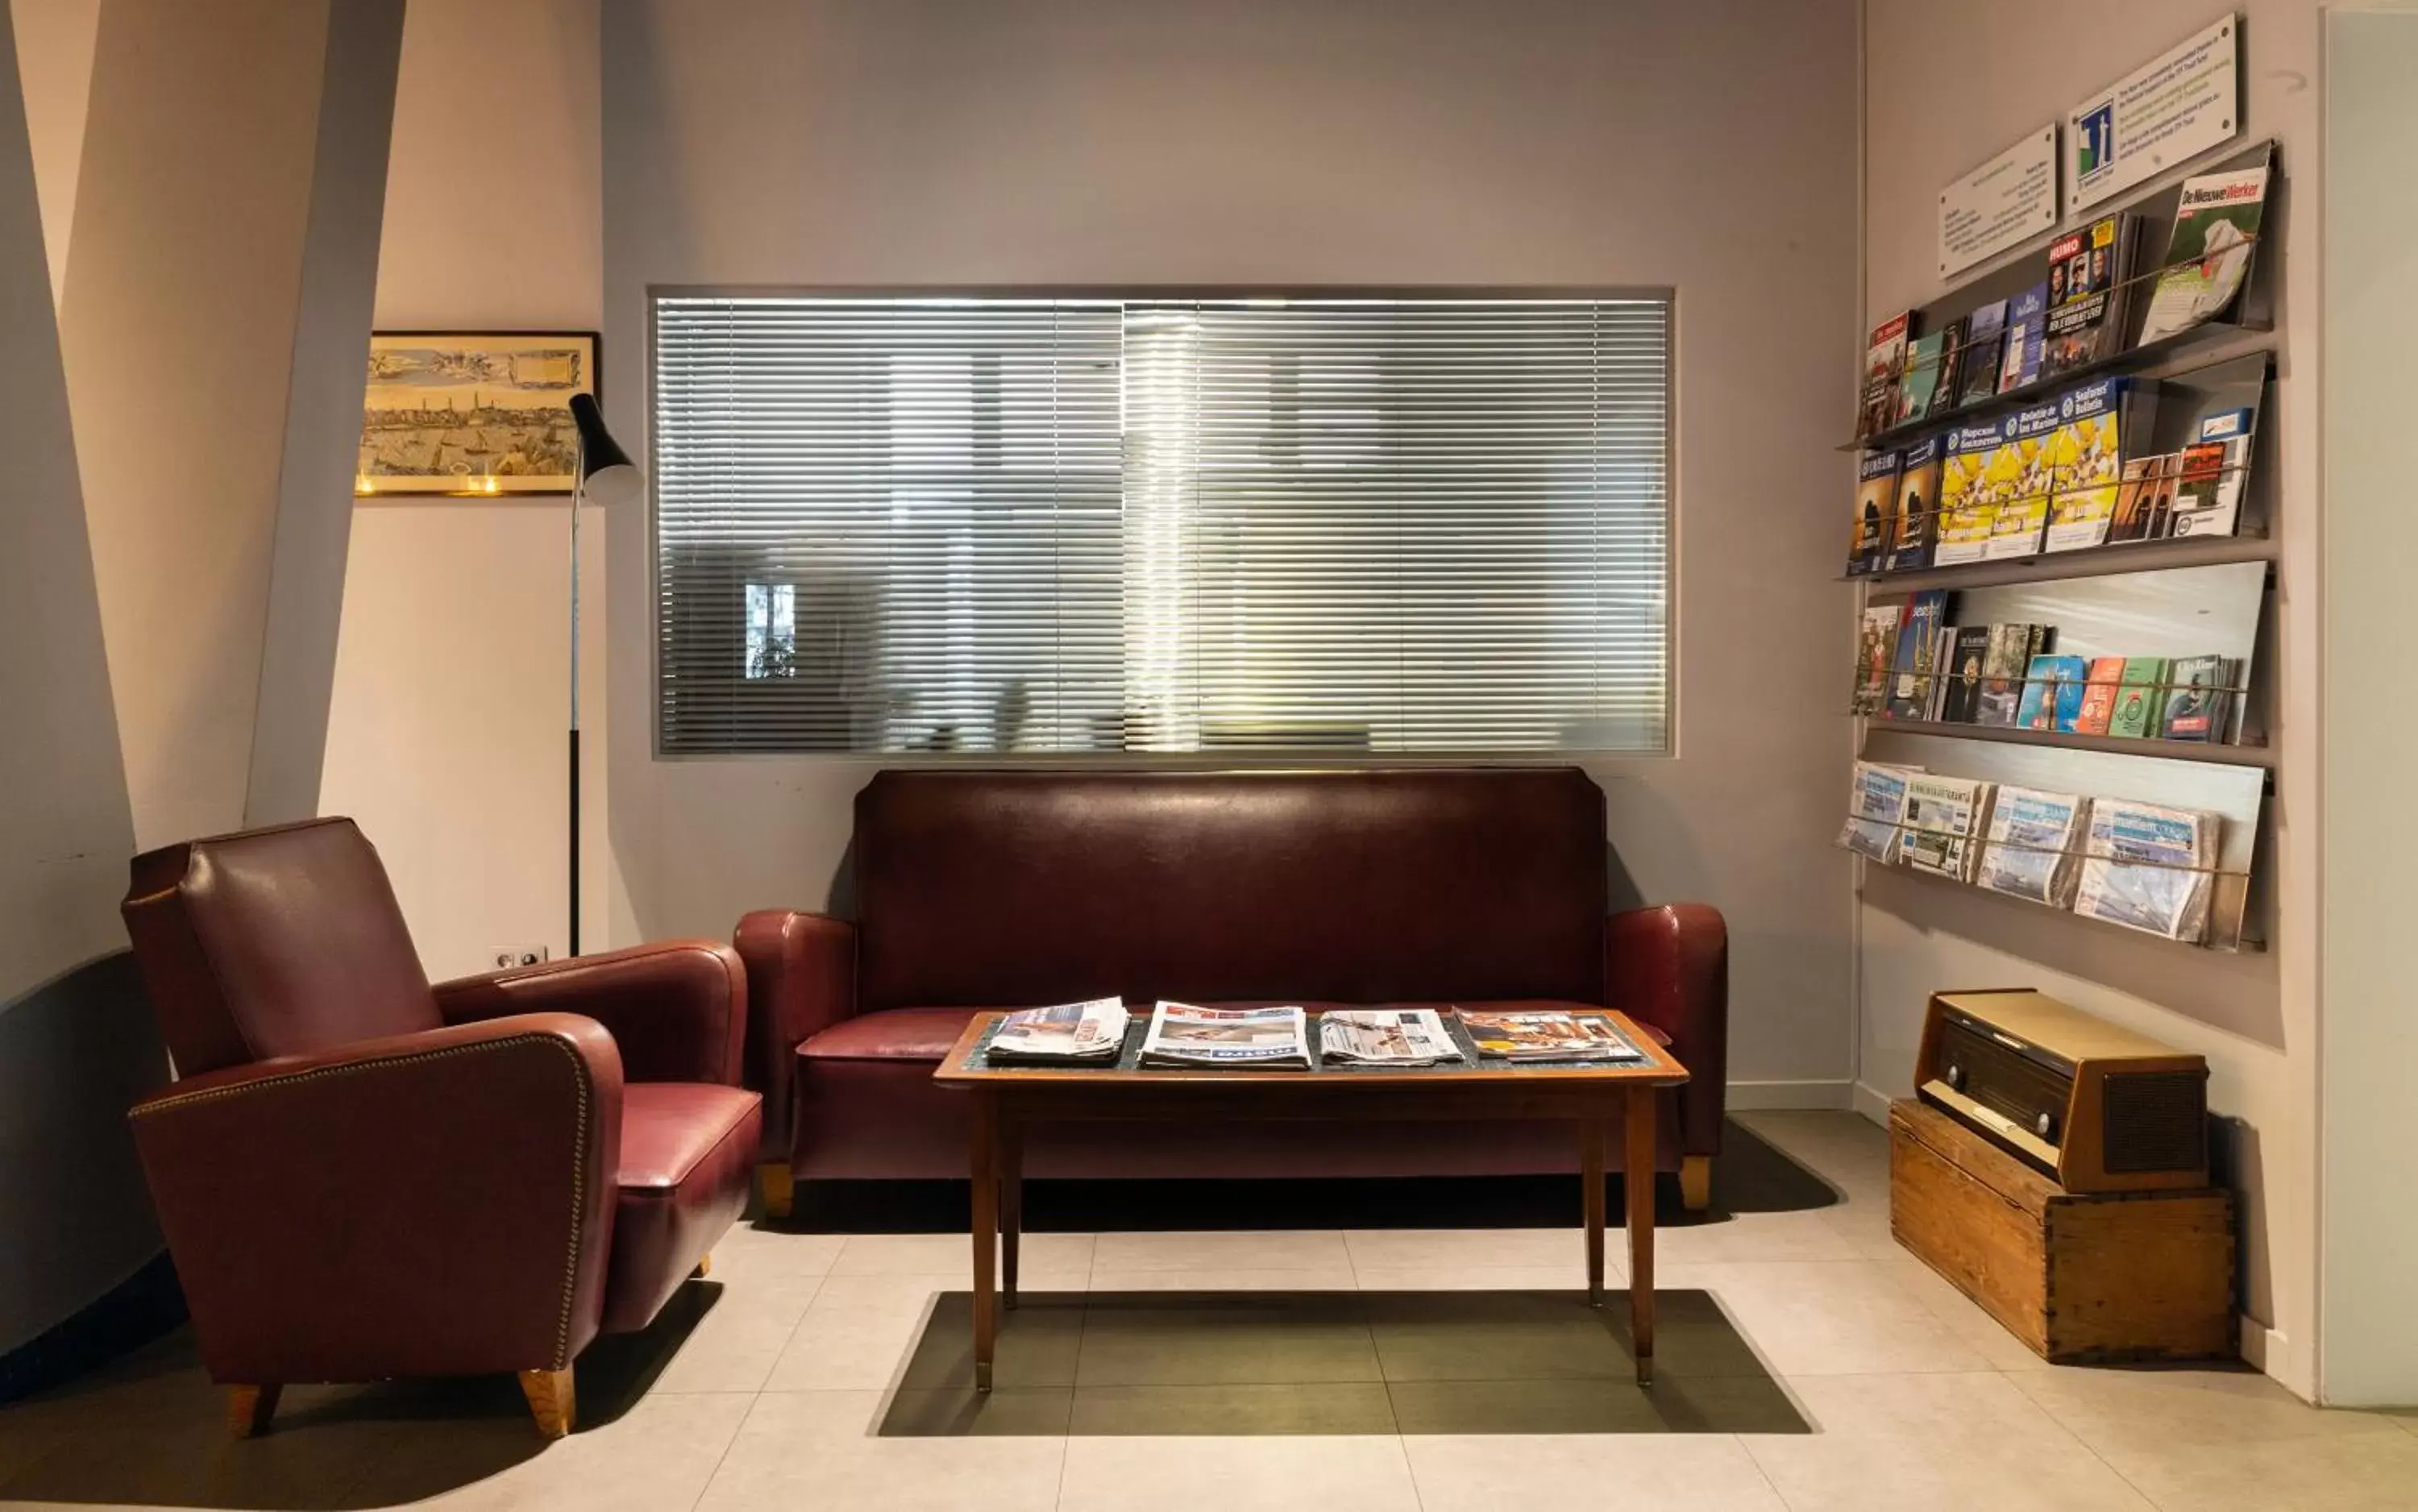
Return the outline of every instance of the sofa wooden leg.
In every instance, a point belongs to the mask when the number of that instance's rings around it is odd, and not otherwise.
[[[762,1199],[762,1213],[766,1218],[786,1219],[791,1215],[794,1199],[794,1180],[791,1168],[787,1161],[764,1162],[758,1166],[758,1182]]]
[[[709,1252],[699,1260],[694,1273],[695,1278],[702,1279],[710,1276],[712,1266],[712,1254]]]
[[[1690,1212],[1705,1212],[1710,1204],[1711,1171],[1710,1156],[1693,1153],[1682,1157],[1679,1172],[1680,1192],[1683,1207]]]
[[[228,1423],[231,1433],[237,1438],[252,1438],[267,1431],[274,1415],[282,1389],[279,1383],[232,1385],[228,1388],[227,1400]]]
[[[542,1437],[551,1440],[562,1438],[572,1431],[575,1422],[575,1395],[573,1370],[568,1368],[519,1371],[519,1382]]]

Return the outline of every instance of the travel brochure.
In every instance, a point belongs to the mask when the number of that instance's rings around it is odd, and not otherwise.
[[[1150,1016],[1138,1063],[1144,1067],[1306,1070],[1312,1068],[1308,1013],[1297,1004],[1226,1009],[1160,1000]],[[1551,1061],[1643,1065],[1651,1058],[1602,1015],[1554,1009],[1464,1012],[1454,1008],[1482,1057],[1518,1062]],[[987,1048],[990,1060],[1004,1064],[1115,1064],[1122,1053],[1133,1016],[1117,998],[1105,998],[1018,1011],[1006,1016]],[[1430,1008],[1334,1009],[1317,1016],[1318,1054],[1333,1064],[1408,1068],[1468,1061],[1440,1010]]]

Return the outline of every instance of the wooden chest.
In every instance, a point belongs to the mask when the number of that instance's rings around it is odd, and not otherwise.
[[[1895,1238],[2046,1359],[2062,1364],[2232,1356],[2235,1352],[2233,1194],[2215,1189],[2091,1194],[2071,1193],[1934,1107],[1907,1098],[1890,1107],[1891,1229]]]

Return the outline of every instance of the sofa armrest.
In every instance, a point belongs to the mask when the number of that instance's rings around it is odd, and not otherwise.
[[[800,1042],[856,1013],[856,930],[849,923],[801,910],[773,909],[750,912],[740,921],[734,937],[756,1011],[749,1039],[742,1084],[764,1095],[765,1150],[788,1155],[793,1132],[795,1050]]]
[[[1662,1031],[1691,1077],[1676,1094],[1681,1153],[1708,1156],[1720,1151],[1726,1077],[1727,955],[1725,924],[1718,909],[1700,904],[1676,904],[1613,914],[1606,928],[1606,982],[1610,1005]]]
[[[209,1372],[221,1382],[262,1384],[562,1368],[596,1335],[609,1241],[622,1106],[621,1066],[611,1038],[592,1020],[541,1014],[357,1043],[332,1051],[256,1062],[182,1080],[135,1105],[129,1117]]]
[[[610,1031],[631,1081],[739,1084],[742,1063],[748,1000],[745,970],[730,948],[707,940],[672,940],[576,957],[438,984],[435,989],[440,1012],[448,1023],[466,1023],[541,1012],[573,1014],[594,1019]]]

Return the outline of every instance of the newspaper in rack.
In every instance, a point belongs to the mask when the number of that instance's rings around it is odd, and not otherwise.
[[[2220,815],[2103,797],[2093,802],[2074,907],[2076,913],[2195,944],[2206,936],[2212,870],[2222,822]]]
[[[1457,1011],[1482,1055],[1515,1061],[1569,1061],[1644,1063],[1650,1058],[1601,1015],[1553,1010],[1505,1012]]]
[[[1899,864],[1967,882],[1972,879],[1980,845],[1986,835],[1985,822],[1995,785],[1985,781],[1926,774],[1908,776],[1904,827],[1899,833]]]
[[[1306,1031],[1306,1014],[1299,1005],[1243,1009],[1214,1009],[1161,1000],[1155,1006],[1140,1057],[1143,1066],[1208,1066],[1250,1069],[1308,1069],[1311,1063]]]
[[[1358,1064],[1414,1067],[1466,1059],[1433,1009],[1337,1009],[1321,1015],[1320,1031],[1323,1053],[1330,1061]]]
[[[1122,1052],[1131,1016],[1120,998],[1110,998],[1018,1011],[1008,1016],[987,1047],[990,1057],[1000,1060],[1088,1063],[1114,1061]]]
[[[2062,908],[2072,893],[2089,800],[2079,795],[2001,785],[1996,795],[1975,883],[1980,887]]]
[[[1894,862],[1899,832],[1905,818],[1907,781],[1919,769],[1859,761],[1855,766],[1848,819],[1837,841],[1841,846],[1886,864]]]

